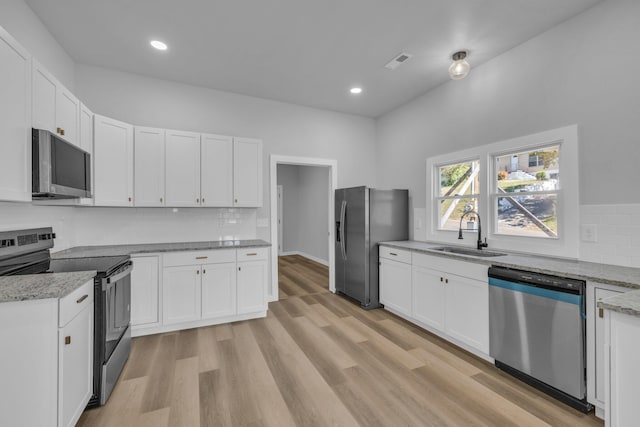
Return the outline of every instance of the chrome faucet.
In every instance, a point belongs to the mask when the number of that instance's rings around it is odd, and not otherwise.
[[[481,228],[481,220],[480,215],[476,211],[472,209],[467,209],[460,218],[459,233],[458,239],[463,240],[462,227],[462,222],[463,218],[469,214],[475,214],[478,219],[478,228],[477,249],[482,251],[482,248],[488,247],[488,243],[486,241],[486,236],[484,242],[482,241]]]

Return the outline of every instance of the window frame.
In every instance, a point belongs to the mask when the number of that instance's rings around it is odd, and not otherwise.
[[[428,158],[426,162],[426,175],[427,187],[426,230],[427,240],[439,243],[453,243],[474,246],[476,231],[463,229],[464,240],[459,242],[457,232],[438,228],[439,216],[439,186],[438,167],[445,165],[479,159],[479,167],[480,191],[478,196],[478,210],[483,226],[483,238],[487,238],[490,248],[520,253],[528,253],[558,257],[577,259],[579,254],[579,204],[578,129],[577,124],[565,127],[546,131]],[[497,167],[495,158],[502,155],[525,152],[532,152],[537,149],[559,145],[561,168],[560,185],[558,189],[550,192],[557,195],[556,203],[558,234],[557,238],[529,236],[516,236],[497,233],[498,218],[497,205]],[[543,194],[548,192],[536,192],[536,194]]]
[[[444,196],[440,196],[441,184],[441,179],[439,169],[442,167],[474,162],[478,161],[478,180],[480,189],[482,189],[483,185],[480,174],[482,170],[481,166],[481,162],[479,158],[477,157],[449,163],[441,163],[434,166],[437,177],[434,183],[436,186],[436,201],[438,212],[436,220],[438,230],[451,231],[444,228],[440,228],[440,203],[445,200],[453,200],[476,199],[480,202],[481,193],[473,193],[460,195]]]

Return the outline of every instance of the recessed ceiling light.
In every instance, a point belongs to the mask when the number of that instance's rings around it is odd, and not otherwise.
[[[355,94],[360,94],[362,92],[362,88],[358,87],[354,87],[350,89],[350,93]]]
[[[163,42],[156,40],[152,40],[150,43],[151,46],[158,50],[164,51],[167,50],[168,46]]]

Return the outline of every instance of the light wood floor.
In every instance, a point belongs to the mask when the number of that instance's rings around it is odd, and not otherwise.
[[[603,426],[594,416],[579,413],[503,373],[487,363],[383,310],[364,311],[346,300],[328,292],[327,268],[297,256],[280,258],[280,301],[269,305],[268,318],[136,338],[128,363],[109,401],[105,406],[84,412],[79,424],[85,426],[421,426]]]

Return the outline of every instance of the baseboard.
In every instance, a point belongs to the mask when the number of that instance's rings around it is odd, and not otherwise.
[[[283,256],[298,255],[328,267],[329,266],[329,262],[327,261],[306,253],[299,251],[286,251],[288,252],[283,252],[279,254],[279,256]]]

